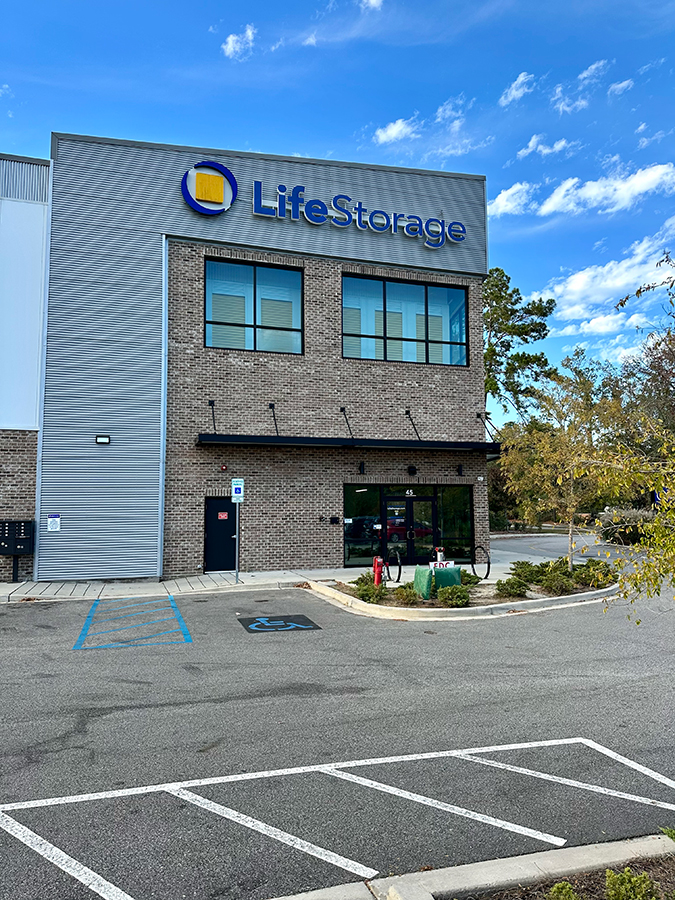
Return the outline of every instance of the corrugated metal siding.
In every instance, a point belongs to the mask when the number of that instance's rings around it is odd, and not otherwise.
[[[40,534],[38,578],[152,577],[160,574],[162,475],[162,234],[404,266],[475,273],[486,271],[485,182],[479,179],[362,168],[343,164],[269,159],[222,153],[118,145],[61,137],[54,167],[42,470],[39,521]],[[268,220],[251,215],[253,180],[262,180],[269,193],[280,183],[305,185],[305,197],[326,200],[343,192],[369,207],[465,222],[468,240],[431,251],[418,239],[310,223]],[[201,216],[184,204],[179,187],[183,172],[204,158],[217,160],[235,172],[241,196],[228,212],[216,217]],[[61,532],[47,532],[46,523],[48,512],[61,513]],[[95,434],[111,434],[110,446],[96,446]]]
[[[35,163],[5,158],[0,156],[0,198],[34,201],[44,203],[48,203],[49,181],[49,166],[41,163]]]

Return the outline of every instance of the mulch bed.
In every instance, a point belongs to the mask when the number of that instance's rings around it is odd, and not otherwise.
[[[545,900],[548,892],[553,885],[562,881],[569,882],[577,894],[589,900],[605,900],[605,869],[598,871],[580,874],[544,883],[483,894],[470,895],[481,900]],[[665,857],[644,859],[632,861],[626,865],[636,874],[646,873],[655,882],[659,885],[664,899],[675,890],[675,854]],[[626,866],[610,868],[615,872],[623,871]]]

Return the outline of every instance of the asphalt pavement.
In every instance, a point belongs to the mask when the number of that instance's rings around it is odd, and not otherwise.
[[[0,858],[1,900],[80,900],[98,895],[115,900],[222,900],[260,900],[341,883],[540,850],[646,834],[675,823],[675,759],[673,729],[675,606],[665,599],[639,605],[640,627],[626,618],[627,608],[599,604],[472,622],[399,622],[355,617],[304,590],[260,590],[188,596],[159,608],[146,600],[13,603],[0,606]],[[292,627],[286,616],[303,616],[319,628]],[[285,631],[269,630],[285,620]]]

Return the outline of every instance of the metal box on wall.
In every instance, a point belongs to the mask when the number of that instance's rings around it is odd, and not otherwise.
[[[34,554],[34,538],[35,524],[33,520],[0,520],[0,555],[16,556]]]

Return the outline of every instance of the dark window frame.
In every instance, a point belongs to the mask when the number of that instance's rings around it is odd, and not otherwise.
[[[271,353],[275,355],[304,356],[305,352],[305,286],[304,267],[271,265],[243,260],[204,256],[204,321],[203,346],[208,349],[250,353]],[[253,323],[228,322],[206,319],[207,293],[207,285],[206,266],[210,262],[247,266],[253,270]],[[300,276],[300,328],[289,328],[257,324],[257,268],[298,272]],[[253,348],[218,347],[207,343],[207,325],[221,325],[253,330]],[[257,349],[258,338],[257,333],[258,329],[269,331],[279,331],[301,335],[301,352],[265,350]]]
[[[342,317],[342,358],[359,360],[374,363],[400,363],[412,365],[421,365],[442,366],[465,369],[470,367],[469,312],[469,289],[466,285],[432,283],[421,281],[411,281],[406,279],[391,277],[384,278],[376,276],[354,274],[349,272],[342,272],[342,279],[351,278],[367,281],[375,281],[382,284],[383,310],[383,335],[367,334],[358,334],[344,331],[344,287],[342,281],[342,297],[341,301]],[[425,335],[424,342],[416,338],[393,337],[389,339],[387,335],[387,307],[386,286],[388,282],[424,287],[425,327]],[[448,288],[464,291],[464,308],[466,341],[462,342],[429,340],[429,302],[428,289],[433,287]],[[383,341],[383,358],[346,356],[344,352],[344,337]],[[392,359],[387,359],[387,344],[388,340],[417,344],[424,343],[425,349],[425,361]],[[430,345],[442,347],[464,347],[466,356],[466,363],[441,363],[429,362],[429,351]]]

